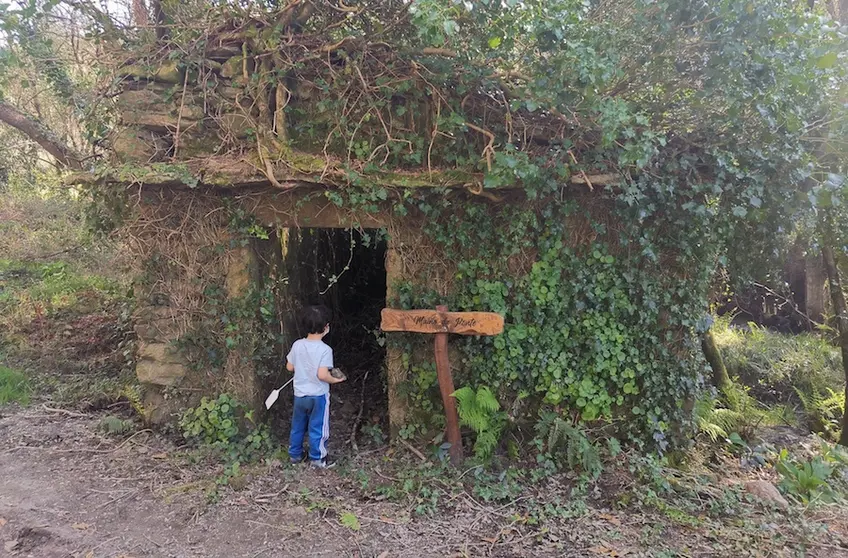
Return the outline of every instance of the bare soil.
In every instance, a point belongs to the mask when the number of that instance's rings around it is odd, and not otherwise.
[[[116,438],[98,433],[99,414],[57,410],[40,404],[23,409],[5,408],[0,423],[0,557],[185,557],[352,556],[360,557],[431,556],[848,556],[848,516],[827,509],[811,514],[795,508],[785,515],[751,506],[744,515],[717,520],[704,519],[694,526],[674,520],[674,515],[604,507],[628,482],[608,477],[584,513],[571,520],[552,516],[541,525],[528,520],[528,503],[555,506],[568,499],[554,481],[503,505],[486,505],[466,490],[455,494],[432,515],[416,516],[410,503],[382,500],[357,489],[363,479],[391,480],[393,462],[407,459],[387,447],[350,460],[337,470],[320,471],[274,462],[251,468],[229,486],[215,487],[222,470],[215,462],[185,450],[160,433],[142,430]],[[343,514],[353,514],[360,525],[343,525]]]

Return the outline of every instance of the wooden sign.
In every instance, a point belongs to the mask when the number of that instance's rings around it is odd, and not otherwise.
[[[388,332],[406,332],[434,334],[435,340],[435,357],[437,376],[446,416],[446,438],[451,445],[449,451],[451,462],[455,465],[463,461],[463,450],[456,402],[452,395],[455,391],[448,356],[448,334],[473,335],[496,335],[502,333],[504,326],[503,316],[494,313],[478,312],[448,312],[446,306],[439,306],[434,310],[410,310],[406,311],[386,308],[381,311],[381,330]]]
[[[381,330],[389,332],[408,332],[432,334],[439,333],[450,333],[462,335],[481,335],[488,336],[497,335],[503,332],[504,324],[504,319],[500,314],[484,312],[441,312],[434,310],[413,310],[405,311],[386,308],[381,311]]]

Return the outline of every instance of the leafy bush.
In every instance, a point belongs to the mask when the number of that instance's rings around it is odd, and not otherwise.
[[[135,429],[135,424],[132,420],[122,419],[113,415],[109,415],[101,419],[98,425],[98,430],[109,435],[118,435],[125,434]]]
[[[460,419],[461,424],[473,429],[477,436],[474,447],[475,455],[482,460],[490,458],[499,441],[502,432],[506,424],[506,413],[502,412],[498,400],[488,387],[484,386],[479,387],[476,392],[471,388],[466,386],[454,392],[452,396],[457,400]]]
[[[838,438],[841,426],[840,421],[845,411],[846,406],[845,391],[841,389],[837,390],[825,387],[827,394],[823,394],[816,390],[811,393],[806,393],[796,387],[796,392],[802,403],[813,431],[820,433],[833,440]]]
[[[269,431],[265,425],[257,425],[253,419],[253,411],[247,409],[243,404],[227,394],[221,394],[215,399],[203,398],[198,407],[187,410],[180,419],[180,426],[184,437],[188,440],[223,452],[230,461],[250,462],[260,458],[270,452],[272,447]]]
[[[822,455],[818,455],[807,461],[800,461],[792,458],[786,449],[782,450],[778,457],[776,468],[783,477],[779,486],[788,494],[806,505],[818,503],[831,503],[843,497],[839,489],[840,482],[844,485],[843,471],[848,465],[848,455],[840,448],[825,445]]]
[[[0,259],[0,308],[0,324],[8,331],[14,331],[16,327],[29,322],[32,318],[49,313],[81,307],[81,303],[96,300],[98,307],[103,306],[105,302],[119,297],[118,283],[102,276],[86,274],[65,262],[37,263]]]
[[[27,376],[20,372],[4,366],[0,366],[0,406],[12,402],[17,402],[25,405],[29,403],[31,391],[31,388]]]

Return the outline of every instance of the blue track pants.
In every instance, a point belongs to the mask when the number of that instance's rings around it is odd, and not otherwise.
[[[322,460],[327,456],[326,443],[329,436],[329,394],[318,396],[306,396],[294,398],[293,412],[291,428],[289,454],[293,460],[300,460],[303,456],[303,445],[305,436],[308,430],[309,451],[308,456],[310,460]]]

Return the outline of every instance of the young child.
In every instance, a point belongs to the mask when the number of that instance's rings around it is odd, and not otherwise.
[[[333,353],[331,348],[321,340],[329,333],[330,311],[324,305],[306,307],[303,311],[302,322],[308,334],[306,338],[296,340],[287,356],[287,370],[294,373],[294,400],[289,452],[292,463],[303,462],[304,454],[303,444],[307,429],[309,445],[308,457],[311,465],[320,468],[328,468],[326,444],[329,434],[329,385],[344,381],[331,375],[330,371],[333,367]]]

